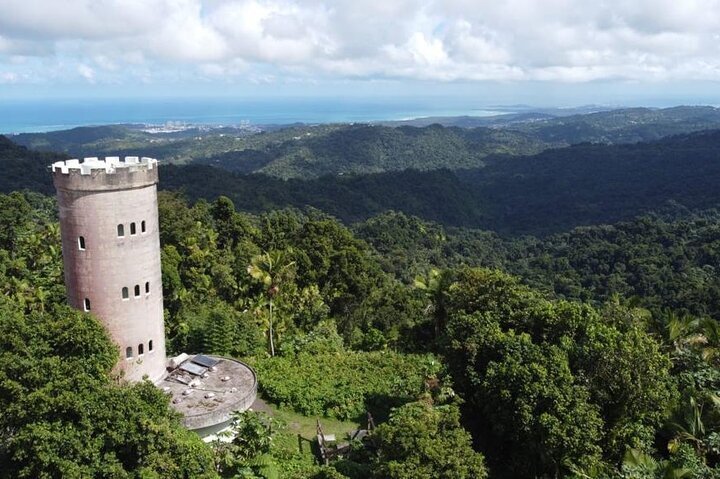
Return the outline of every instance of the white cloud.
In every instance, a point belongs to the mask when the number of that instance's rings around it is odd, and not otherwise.
[[[167,14],[173,10],[173,1],[164,2],[140,0],[0,0],[0,32],[40,41],[59,39],[103,39],[112,37],[137,35],[153,27]]]
[[[91,83],[95,83],[95,70],[89,66],[84,64],[80,64],[77,68],[78,74],[88,82]]]
[[[463,80],[534,80],[581,82],[601,79],[650,80],[720,79],[720,0],[610,0],[590,3],[583,0],[363,0],[21,0],[0,0],[0,69],[11,56],[42,56],[66,69],[69,63],[86,82],[118,81],[123,70],[143,81],[178,76],[202,79],[243,77],[255,81],[330,78],[415,78],[444,81]]]
[[[17,74],[13,72],[0,72],[0,84],[7,84],[14,83],[18,82],[19,78],[18,74]]]

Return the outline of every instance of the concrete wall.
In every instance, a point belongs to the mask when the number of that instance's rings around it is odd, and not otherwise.
[[[120,353],[117,370],[123,372],[126,379],[133,381],[140,380],[146,375],[154,383],[164,375],[166,366],[157,195],[157,167],[147,163],[113,169],[65,169],[52,167],[58,198],[66,288],[69,303],[76,308],[85,310],[85,298],[90,301],[90,313],[98,317],[107,328]],[[124,225],[124,237],[118,237],[118,224]],[[128,287],[128,299],[123,299],[121,290]],[[79,236],[84,237],[85,249],[80,249]],[[126,358],[127,347],[132,348],[132,358]],[[139,297],[134,294],[136,284],[140,289]],[[135,235],[131,234],[131,223],[135,223]],[[140,356],[138,346],[142,344],[144,351]],[[145,220],[145,233],[141,230]],[[150,340],[154,348],[150,352]],[[146,294],[146,283],[150,284]]]

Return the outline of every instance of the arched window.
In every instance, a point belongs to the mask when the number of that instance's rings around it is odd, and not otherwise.
[[[78,239],[78,244],[79,250],[85,250],[86,248],[85,244],[85,240],[83,236],[79,236]]]
[[[135,235],[136,233],[136,225],[133,221],[130,225],[130,233],[131,235]]]
[[[140,287],[139,285],[135,285],[134,289],[134,293],[135,297],[139,297],[140,295]]]
[[[90,306],[90,300],[87,298],[85,298],[84,301],[84,310],[86,311],[90,311],[91,307]]]
[[[133,357],[133,351],[132,347],[127,347],[126,350],[126,359],[129,359]]]
[[[139,356],[144,354],[144,346],[142,343],[138,345],[138,354]]]
[[[119,237],[123,237],[125,236],[124,229],[124,225],[122,224],[118,224],[117,227],[117,236]]]
[[[145,284],[145,293],[148,294],[150,293],[150,284],[151,283],[147,282]]]
[[[122,299],[128,299],[129,297],[129,291],[127,287],[123,287],[122,290]]]
[[[148,345],[148,349],[150,352],[153,351],[153,341],[151,340],[149,340]]]
[[[141,233],[145,233],[146,231],[146,223],[144,219],[141,223]]]

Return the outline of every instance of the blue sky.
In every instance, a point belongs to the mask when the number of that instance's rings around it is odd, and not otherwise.
[[[593,103],[666,105],[684,103],[720,104],[720,0],[610,0],[589,2],[585,0],[333,0],[0,0],[0,99],[30,98],[199,96],[230,97],[379,97],[388,96],[469,98],[488,104],[527,103],[539,105],[573,105]]]

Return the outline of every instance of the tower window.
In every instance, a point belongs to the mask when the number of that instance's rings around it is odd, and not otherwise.
[[[133,351],[132,347],[127,347],[126,350],[126,358],[129,359],[133,357]]]
[[[122,299],[128,299],[129,297],[129,291],[127,287],[123,287],[122,290]]]
[[[144,354],[144,346],[142,343],[138,345],[138,354],[139,356]]]
[[[145,233],[146,231],[146,223],[144,219],[142,222],[141,220],[141,233]]]
[[[123,237],[125,236],[124,229],[124,225],[122,224],[118,224],[117,227],[117,236],[119,237]]]
[[[135,235],[136,233],[136,223],[132,222],[130,225],[130,233],[131,235]]]
[[[151,340],[149,340],[148,344],[148,348],[149,352],[152,352],[153,350],[153,341]]]
[[[90,304],[90,300],[87,298],[85,298],[84,301],[84,311],[90,311],[91,307]]]
[[[150,293],[150,284],[151,283],[147,282],[145,284],[145,293],[148,294]]]
[[[79,250],[84,250],[86,249],[85,240],[83,236],[79,236],[78,239],[78,244]]]
[[[139,285],[135,285],[134,289],[134,293],[135,297],[139,297],[140,295],[140,287]]]

